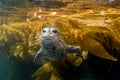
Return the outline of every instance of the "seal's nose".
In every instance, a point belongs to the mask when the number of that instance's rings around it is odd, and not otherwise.
[[[50,31],[48,31],[47,34],[47,36],[54,36],[54,34]]]

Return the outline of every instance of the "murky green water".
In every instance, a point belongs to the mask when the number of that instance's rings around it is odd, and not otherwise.
[[[26,62],[25,60],[22,60],[22,61],[13,57],[14,58],[9,57],[9,56],[4,54],[0,54],[0,80],[33,80],[31,77],[33,73],[34,70],[35,72],[36,66],[32,64],[34,63],[30,62]]]
[[[9,75],[10,65],[9,61],[6,57],[5,55],[1,54],[0,55],[0,80],[9,80]]]

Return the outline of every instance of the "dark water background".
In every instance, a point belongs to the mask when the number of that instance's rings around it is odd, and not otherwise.
[[[87,60],[83,62],[79,68],[73,68],[73,66],[72,65],[68,65],[70,66],[69,69],[62,73],[65,75],[61,75],[64,77],[64,80],[120,80],[120,65],[119,61],[117,62],[113,62],[106,60],[90,55],[90,59],[89,57]],[[21,60],[17,58],[11,57],[8,56],[4,54],[0,54],[0,80],[35,80],[31,78],[31,77],[34,72],[38,67],[39,66],[35,65],[32,61],[25,60]]]
[[[33,80],[31,77],[33,73],[33,71],[36,71],[34,70],[38,67],[35,65],[34,65],[32,61],[22,60],[18,59],[14,57],[10,57],[6,55],[3,53],[4,54],[0,54],[0,80]]]

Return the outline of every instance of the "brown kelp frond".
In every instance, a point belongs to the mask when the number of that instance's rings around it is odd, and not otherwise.
[[[31,56],[33,56],[36,51],[37,47],[41,44],[40,43],[39,41],[41,40],[36,41],[35,42],[34,37],[37,37],[39,33],[38,31],[41,31],[39,30],[41,26],[36,24],[36,23],[39,23],[37,22],[33,22],[35,23],[29,22],[31,23],[26,22],[24,23],[15,23],[7,25],[2,25],[4,26],[0,27],[1,28],[0,31],[1,34],[0,41],[3,41],[4,40],[7,45],[4,45],[8,47],[9,48],[7,48],[10,53],[15,56],[22,58],[27,58]],[[34,24],[35,24],[37,25],[34,27],[30,27]],[[1,46],[2,48],[2,45]]]
[[[56,23],[56,24],[60,30],[61,33],[64,38],[64,40],[68,43],[72,44],[79,45],[82,49],[87,50],[93,54],[94,55],[102,58],[107,59],[114,61],[118,60],[115,57],[111,56],[107,48],[104,45],[106,44],[102,44],[98,39],[99,39],[104,42],[105,40],[106,42],[105,36],[102,37],[104,38],[101,38],[97,35],[100,33],[101,33],[105,35],[109,35],[111,39],[113,39],[112,34],[107,34],[110,33],[108,29],[105,27],[92,27],[84,25],[80,26],[82,25],[78,22],[79,21],[73,20],[68,19],[70,20],[63,19],[59,19],[61,20],[57,20]]]
[[[120,44],[120,17],[118,18],[114,20],[113,19],[112,26],[108,27],[107,27],[112,34],[112,35]]]
[[[47,80],[45,79],[49,80],[47,79],[51,78],[51,80],[59,80],[59,77],[56,76],[57,71],[55,66],[50,62],[48,62],[46,63],[39,68],[32,76],[34,78],[36,79],[34,80]]]

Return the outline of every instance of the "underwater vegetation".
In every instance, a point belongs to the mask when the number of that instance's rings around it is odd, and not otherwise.
[[[106,4],[106,0],[71,0],[0,0],[0,80],[120,80],[119,76],[120,72],[120,16],[120,11],[119,0],[115,0],[116,2],[111,5]],[[36,65],[33,61],[34,56],[41,46],[41,43],[39,37],[41,29],[45,26],[50,26],[54,26],[58,28],[62,37],[66,44],[71,45],[79,46],[83,50],[88,51],[88,55],[82,54],[86,59],[84,60],[80,57],[72,54],[68,54],[59,64],[48,62],[43,65]],[[101,5],[106,5],[104,6],[97,5],[99,1]],[[73,1],[73,3],[65,3],[69,1]],[[58,12],[53,15],[52,14],[53,11]],[[42,8],[46,8],[46,10],[42,11]],[[44,19],[42,19],[42,15]]]
[[[67,44],[80,46],[83,50],[89,51],[88,57],[90,53],[90,55],[91,55],[99,57],[105,59],[103,60],[117,61],[120,59],[119,55],[120,51],[120,28],[119,30],[120,24],[120,18],[117,18],[112,21],[108,26],[104,27],[95,27],[84,25],[79,23],[79,21],[67,18],[57,18],[54,23],[54,27],[55,25],[59,30],[63,39],[66,43]],[[14,58],[15,59],[19,61],[23,61],[32,62],[33,58],[35,54],[38,50],[40,48],[40,44],[39,35],[43,25],[44,26],[52,25],[53,24],[49,24],[38,21],[34,21],[32,22],[28,22],[14,23],[6,25],[5,24],[1,26],[0,27],[0,54],[8,55],[7,56],[7,58],[10,59]],[[33,66],[32,69],[35,68],[33,72],[32,70],[31,77],[34,78],[36,80],[49,80],[47,79],[54,80],[62,80],[62,78],[59,72],[63,70],[63,72],[67,69],[69,69],[69,64],[75,67],[75,68],[80,66],[80,65],[85,62],[79,57],[72,55],[67,55],[65,59],[62,64],[58,68],[57,64],[53,64],[50,62],[47,63],[43,65],[37,69]],[[60,73],[63,75],[66,73]],[[46,78],[45,76],[46,74]]]

